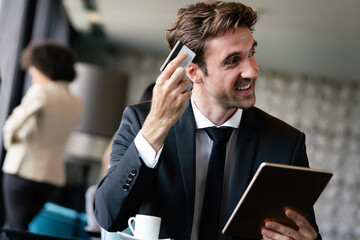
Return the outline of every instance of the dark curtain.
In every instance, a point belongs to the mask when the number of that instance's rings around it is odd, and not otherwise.
[[[19,61],[22,50],[32,41],[40,41],[44,39],[52,39],[60,43],[67,44],[69,43],[71,31],[70,25],[60,0],[2,0],[0,12],[0,63],[1,81],[0,104],[0,128],[1,130],[7,118],[12,111],[20,102],[30,83],[29,75],[20,70]],[[2,226],[4,217],[3,214],[2,187],[2,171],[0,171],[0,226]],[[2,130],[0,136],[0,168],[2,165],[6,152],[3,147]]]

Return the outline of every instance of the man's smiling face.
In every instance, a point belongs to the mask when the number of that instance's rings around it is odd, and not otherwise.
[[[205,94],[209,103],[219,105],[225,109],[238,108],[246,109],[254,105],[256,100],[255,93],[255,86],[259,68],[254,54],[257,44],[253,37],[252,32],[246,27],[240,27],[235,29],[231,29],[227,31],[222,35],[206,42],[205,59],[207,74],[202,76],[203,87],[207,94]]]

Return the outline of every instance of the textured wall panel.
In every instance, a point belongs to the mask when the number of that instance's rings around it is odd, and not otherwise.
[[[341,83],[322,79],[314,79],[306,77],[292,77],[274,73],[272,74],[262,74],[259,78],[257,85],[257,106],[274,115],[305,132],[307,138],[306,142],[308,155],[311,167],[332,170],[334,175],[329,184],[315,205],[315,210],[319,227],[324,239],[333,240],[344,239],[351,240],[360,239],[360,200],[359,196],[360,184],[360,84]]]

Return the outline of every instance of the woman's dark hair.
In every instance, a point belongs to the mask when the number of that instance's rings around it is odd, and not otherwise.
[[[71,82],[75,78],[76,74],[74,67],[75,61],[75,57],[73,52],[70,47],[68,47],[48,40],[42,42],[36,43],[32,43],[27,46],[23,52],[21,58],[21,66],[23,69],[27,69],[32,66],[36,67],[40,71],[48,77],[54,81],[59,80],[65,80]]]

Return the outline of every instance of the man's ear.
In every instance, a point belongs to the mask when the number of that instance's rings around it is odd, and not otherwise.
[[[192,82],[196,84],[201,83],[203,74],[201,70],[199,68],[197,64],[191,63],[190,64],[186,70],[186,74],[187,76]]]

